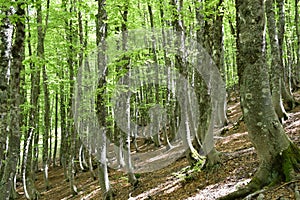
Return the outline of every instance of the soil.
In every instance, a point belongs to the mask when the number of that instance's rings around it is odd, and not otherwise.
[[[224,128],[221,135],[216,138],[216,149],[221,152],[221,164],[211,169],[205,169],[200,171],[194,170],[193,173],[188,170],[188,161],[184,158],[180,158],[171,164],[161,169],[148,173],[139,173],[139,185],[135,188],[128,183],[126,174],[120,171],[110,169],[110,177],[111,185],[116,195],[115,198],[122,200],[128,199],[132,200],[137,199],[177,200],[181,199],[196,200],[212,200],[225,195],[248,183],[258,167],[258,160],[254,149],[248,138],[247,130],[243,121],[242,121],[239,103],[234,101],[228,104],[228,110],[229,122],[228,126]],[[40,199],[50,200],[69,199],[79,200],[92,199],[102,199],[101,190],[98,180],[94,180],[89,172],[83,172],[77,173],[75,180],[78,191],[78,195],[72,196],[68,182],[65,181],[62,167],[56,167],[49,170],[49,180],[51,184],[51,188],[47,191],[45,190],[42,171],[37,174],[36,186],[40,193]],[[280,184],[271,188],[265,188],[253,195],[252,199],[256,199],[258,196],[262,199],[296,199],[297,194],[299,194],[300,180],[295,180],[290,182]],[[292,141],[300,148],[300,105],[289,112],[289,119],[284,122],[285,129]],[[17,190],[20,195],[20,199],[25,199],[23,189],[20,182]],[[299,200],[299,195],[296,200]]]

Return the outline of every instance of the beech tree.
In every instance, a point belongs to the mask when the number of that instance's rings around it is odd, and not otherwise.
[[[24,18],[25,14],[24,7],[24,2],[17,0],[14,15],[18,17],[15,22],[15,36],[11,51],[12,61],[10,68],[9,83],[9,93],[8,98],[10,102],[9,113],[9,127],[8,136],[9,140],[8,147],[8,151],[5,165],[3,175],[1,178],[0,187],[0,199],[4,199],[7,200],[11,198],[16,198],[15,194],[14,181],[16,175],[20,152],[20,147],[21,129],[20,124],[21,120],[20,109],[20,84],[21,70],[23,66],[22,62],[24,58],[24,49],[25,29]]]
[[[287,114],[283,105],[282,99],[281,88],[282,87],[284,87],[281,80],[283,73],[282,75],[283,68],[281,60],[279,43],[278,38],[278,33],[276,25],[275,14],[275,10],[274,2],[275,1],[271,0],[270,1],[266,1],[266,8],[267,24],[270,41],[271,51],[272,57],[271,68],[272,72],[271,77],[272,75],[271,81],[272,89],[271,87],[273,105],[277,115],[280,120],[285,119],[287,119]]]
[[[9,107],[7,99],[8,99],[8,83],[7,74],[9,66],[10,48],[9,41],[11,41],[11,34],[6,34],[10,31],[12,34],[11,24],[8,17],[2,19],[2,24],[0,27],[0,40],[1,38],[0,47],[0,57],[2,62],[0,64],[0,114],[1,112],[0,121],[0,177],[2,177],[4,168],[4,162],[6,155],[5,151],[6,149],[6,140],[8,135],[7,126],[7,122],[8,124],[7,118],[9,110]],[[10,16],[11,12],[7,7],[6,11],[1,8],[1,12],[3,12],[7,15],[5,16]]]
[[[268,68],[267,68],[264,54],[265,52],[264,30],[265,26],[264,4],[263,0],[236,0],[237,18],[237,61],[241,100],[241,104],[245,122],[249,133],[249,137],[257,152],[260,162],[259,167],[249,184],[245,187],[220,199],[233,199],[245,196],[265,186],[276,183],[279,181],[289,181],[295,177],[295,172],[299,172],[300,156],[300,150],[288,137],[279,121],[273,106],[268,76]]]

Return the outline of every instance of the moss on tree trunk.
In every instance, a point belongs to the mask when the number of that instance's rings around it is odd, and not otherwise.
[[[241,104],[245,122],[247,126],[249,137],[257,152],[260,164],[258,169],[251,181],[246,187],[219,199],[233,199],[243,197],[265,186],[271,186],[283,181],[288,181],[294,178],[295,173],[299,171],[300,157],[300,150],[288,137],[278,119],[271,100],[270,84],[268,78],[269,77],[265,59],[265,42],[264,31],[265,25],[264,4],[263,0],[236,0],[237,18],[237,45],[238,55],[237,60],[241,94]]]

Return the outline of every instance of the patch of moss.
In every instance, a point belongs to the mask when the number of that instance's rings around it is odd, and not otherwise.
[[[295,144],[291,143],[289,147],[285,150],[282,153],[282,168],[285,181],[291,181],[294,177],[294,175],[295,171],[299,171],[300,157],[300,151],[298,147]]]

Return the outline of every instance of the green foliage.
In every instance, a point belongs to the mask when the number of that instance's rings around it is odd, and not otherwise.
[[[196,162],[195,165],[191,166],[189,166],[182,168],[179,172],[173,173],[173,177],[174,176],[179,179],[186,182],[194,180],[197,176],[199,172],[201,172],[202,169],[205,163],[205,157],[202,157],[202,159]]]

